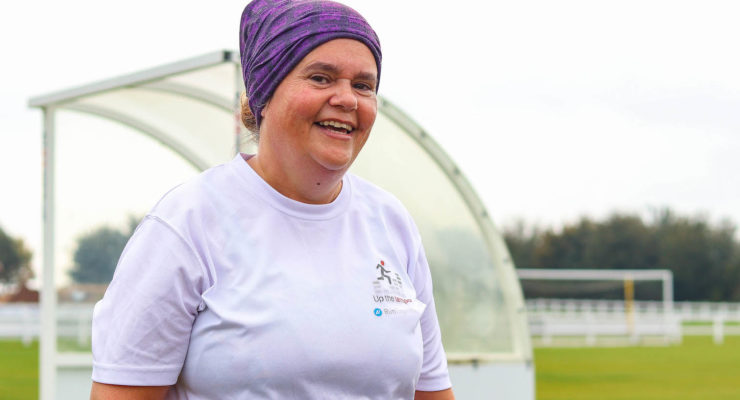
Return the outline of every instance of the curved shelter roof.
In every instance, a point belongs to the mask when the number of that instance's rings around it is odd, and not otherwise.
[[[525,363],[531,366],[532,355],[520,286],[507,250],[500,234],[495,228],[485,208],[460,170],[429,134],[389,101],[379,97],[379,112],[371,137],[353,166],[352,171],[393,192],[408,208],[420,229],[434,279],[434,292],[446,351],[451,365],[470,363]],[[59,111],[87,114],[122,124],[163,144],[199,171],[230,160],[235,151],[245,151],[246,135],[236,115],[240,94],[243,89],[237,52],[219,51],[175,63],[31,99],[29,105],[43,109],[45,117],[44,267],[42,305],[43,320],[41,377],[43,399],[54,397],[50,387],[61,387],[61,382],[54,383],[57,369],[66,366],[84,365],[90,359],[57,352],[56,344],[57,326],[53,319],[57,308],[54,277],[55,249],[54,242],[55,142],[65,139],[56,135],[56,116]]]

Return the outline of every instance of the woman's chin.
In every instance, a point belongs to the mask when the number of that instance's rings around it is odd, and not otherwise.
[[[319,165],[325,169],[330,171],[343,172],[347,170],[350,166],[353,160],[352,155],[338,154],[329,154],[325,155],[318,155],[313,158]]]

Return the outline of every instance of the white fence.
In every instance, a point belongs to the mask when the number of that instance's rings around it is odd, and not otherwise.
[[[537,345],[547,346],[555,344],[554,339],[578,339],[588,345],[625,342],[636,343],[658,340],[665,343],[680,342],[684,335],[712,335],[716,344],[722,344],[725,335],[740,335],[740,303],[686,302],[676,302],[666,311],[665,303],[658,301],[636,301],[632,303],[632,309],[628,311],[624,301],[611,300],[531,299],[526,301],[531,333]]]
[[[21,339],[24,344],[29,344],[33,339],[38,339],[40,332],[40,312],[38,303],[13,303],[11,304],[0,304],[0,339]],[[60,338],[75,339],[78,346],[87,347],[90,339],[93,304],[70,304],[60,303],[58,307],[57,322],[57,333]]]
[[[656,340],[666,343],[679,342],[684,335],[711,335],[716,343],[723,343],[725,335],[740,335],[740,303],[686,302],[673,302],[672,312],[666,313],[664,303],[659,301],[634,301],[633,313],[626,310],[624,301],[610,300],[531,299],[526,301],[531,333],[537,345],[546,346],[561,343],[558,339],[574,339],[575,344],[598,345],[619,342],[636,343]],[[0,339],[20,339],[27,344],[39,337],[40,317],[38,303],[22,304],[0,304]],[[81,347],[89,346],[93,304],[59,303],[57,318],[57,330],[59,338],[72,339]]]

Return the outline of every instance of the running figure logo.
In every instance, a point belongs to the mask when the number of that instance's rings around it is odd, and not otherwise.
[[[399,315],[403,314],[412,310],[417,304],[411,305],[409,304],[415,301],[412,294],[404,290],[404,284],[400,274],[393,269],[393,261],[388,264],[387,269],[385,261],[381,259],[375,267],[379,276],[372,280],[373,292],[371,307],[375,316],[380,317]],[[368,279],[372,276],[368,270]]]
[[[384,266],[384,262],[382,259],[379,264],[376,265],[376,269],[379,269],[381,275],[376,279],[380,281],[381,281],[386,278],[390,286],[391,283],[392,284],[391,278],[389,275],[385,275],[391,271],[387,270],[382,266]]]

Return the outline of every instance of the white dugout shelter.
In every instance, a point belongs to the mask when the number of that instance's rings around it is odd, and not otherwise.
[[[453,162],[429,135],[399,109],[386,100],[379,98],[379,112],[369,141],[353,166],[353,171],[395,194],[408,208],[420,229],[433,275],[436,304],[456,396],[462,399],[487,399],[534,400],[534,370],[525,309],[517,275],[503,240],[471,186]],[[65,115],[95,120],[98,126],[125,130],[155,146],[163,146],[190,166],[193,173],[230,160],[236,151],[245,151],[248,146],[237,113],[239,95],[243,89],[237,52],[219,51],[201,56],[31,99],[30,106],[41,108],[44,120],[44,239],[41,307],[40,396],[41,400],[86,398],[89,394],[92,357],[89,350],[66,345],[59,335],[58,311],[65,301],[58,297],[58,269],[70,247],[58,245],[69,238],[60,221],[79,219],[78,202],[64,202],[60,176],[66,173],[62,159],[84,158],[91,151],[63,147],[66,137],[79,133],[65,124]],[[171,182],[161,188],[160,195],[179,182]],[[135,185],[149,177],[130,177]],[[92,188],[88,197],[99,195]],[[106,135],[106,131],[97,131],[95,135]],[[107,168],[91,164],[89,168]],[[133,163],[138,155],[130,154]]]

